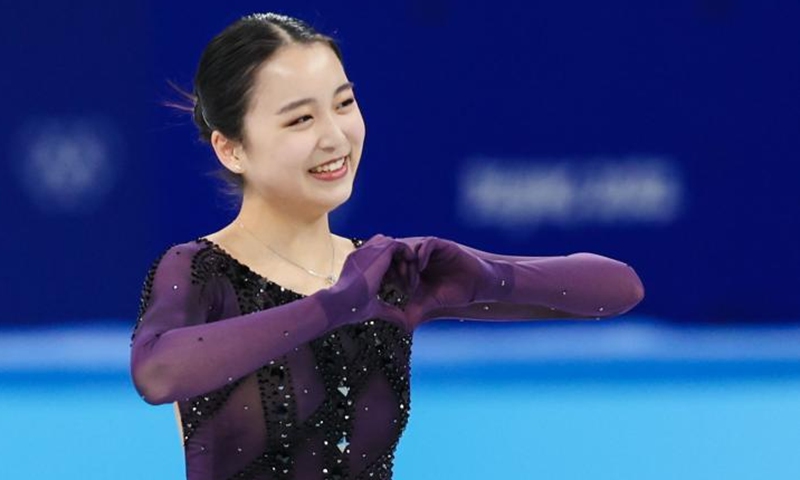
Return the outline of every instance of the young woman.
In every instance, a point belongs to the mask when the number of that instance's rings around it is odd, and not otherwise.
[[[131,373],[138,392],[148,404],[175,403],[183,439],[187,476],[191,480],[252,479],[391,479],[394,452],[410,414],[410,351],[413,332],[420,324],[438,318],[521,320],[547,318],[603,318],[626,313],[644,298],[643,285],[633,269],[620,261],[586,252],[546,257],[491,254],[437,236],[394,238],[380,234],[364,239],[336,235],[329,230],[328,213],[348,199],[361,158],[366,129],[336,43],[299,19],[270,13],[245,16],[217,35],[203,52],[194,82],[194,120],[222,165],[222,174],[242,202],[235,220],[218,231],[168,248],[154,261],[146,277],[131,345]]]

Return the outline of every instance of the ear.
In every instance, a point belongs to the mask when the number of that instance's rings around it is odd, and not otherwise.
[[[211,135],[210,141],[217,157],[222,164],[229,170],[235,173],[239,174],[243,173],[245,168],[244,159],[245,155],[241,143],[227,137],[218,130],[214,130]]]

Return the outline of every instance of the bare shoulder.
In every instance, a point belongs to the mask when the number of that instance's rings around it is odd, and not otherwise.
[[[356,249],[354,243],[351,238],[340,236],[341,235],[332,234],[336,242],[337,248],[340,251],[348,254]]]
[[[227,244],[229,239],[229,235],[227,227],[222,229],[202,236],[199,238],[204,238],[220,245]]]

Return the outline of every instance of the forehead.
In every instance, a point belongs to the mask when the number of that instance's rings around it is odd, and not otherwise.
[[[252,107],[274,106],[303,97],[310,96],[331,95],[336,87],[347,80],[343,67],[337,56],[328,45],[318,42],[310,44],[294,44],[280,47],[272,57],[259,67],[255,76]]]

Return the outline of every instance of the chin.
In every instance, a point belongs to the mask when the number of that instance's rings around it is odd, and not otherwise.
[[[352,185],[348,188],[339,190],[323,197],[317,197],[314,202],[321,207],[324,211],[329,212],[334,210],[349,200],[352,193]]]

